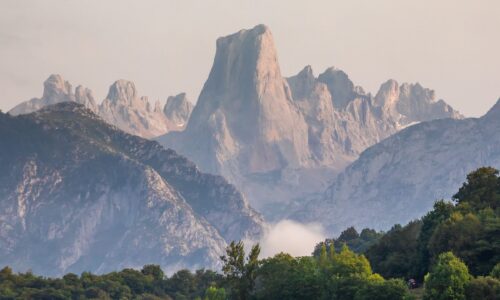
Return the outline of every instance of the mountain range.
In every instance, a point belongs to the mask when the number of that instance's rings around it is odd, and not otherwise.
[[[312,199],[292,214],[293,218],[304,222],[319,221],[330,233],[338,232],[347,227],[363,228],[367,227],[386,230],[393,224],[404,224],[423,215],[430,210],[436,200],[444,199],[449,200],[461,186],[468,173],[482,166],[490,166],[500,169],[500,99],[482,118],[452,119],[444,119],[425,122],[412,126],[401,131],[364,151],[359,158],[343,171],[325,193]]]
[[[383,84],[375,96],[365,92],[360,86],[355,86],[346,73],[335,68],[329,68],[317,77],[313,75],[312,68],[308,66],[295,76],[287,78],[282,76],[272,34],[267,26],[259,25],[249,30],[243,30],[217,40],[214,63],[185,130],[168,133],[157,139],[163,144],[190,158],[204,171],[222,175],[247,195],[251,204],[272,220],[278,219],[287,213],[286,207],[295,202],[299,206],[304,196],[323,191],[339,172],[358,157],[363,150],[411,124],[441,118],[463,118],[442,100],[436,100],[434,92],[417,84],[399,84],[392,79]]]
[[[316,77],[311,67],[307,66],[295,76],[287,77],[282,76],[272,32],[264,24],[217,39],[214,63],[194,109],[183,93],[168,99],[164,107],[157,101],[153,107],[146,97],[139,97],[134,83],[120,79],[110,87],[107,97],[97,105],[91,91],[78,85],[74,93],[71,86],[58,75],[51,75],[44,84],[43,96],[20,104],[8,112],[13,115],[29,113],[46,105],[67,101],[80,103],[96,113],[109,123],[129,133],[147,138],[155,138],[165,147],[173,149],[192,160],[202,171],[223,176],[246,196],[253,207],[263,212],[268,220],[279,220],[302,206],[306,198],[321,194],[349,164],[356,160],[364,150],[410,125],[431,120],[446,118],[460,119],[464,117],[442,100],[437,100],[434,92],[418,84],[398,83],[394,79],[383,83],[375,96],[356,86],[344,71],[331,67]]]
[[[401,83],[388,79],[374,95],[354,84],[345,71],[332,67],[316,76],[309,65],[291,78],[282,75],[272,34],[268,27],[259,25],[218,39],[212,67],[194,108],[183,93],[168,98],[164,106],[139,95],[133,82],[122,80],[114,82],[103,102],[97,103],[90,89],[79,86],[75,89],[59,75],[52,75],[45,81],[43,95],[20,104],[0,117],[0,166],[7,171],[0,174],[0,264],[9,264],[19,270],[32,269],[39,273],[52,275],[85,270],[100,272],[158,262],[168,271],[186,267],[217,267],[219,257],[228,241],[244,239],[258,240],[267,228],[264,218],[271,222],[286,218],[322,224],[331,235],[349,226],[381,229],[422,216],[438,198],[450,198],[468,172],[483,165],[500,166],[499,102],[482,118],[465,118],[444,101],[436,98],[435,92],[416,83]]]
[[[250,207],[241,193],[220,176],[201,173],[193,163],[171,150],[164,149],[158,143],[125,133],[110,125],[82,104],[71,101],[48,106],[34,113],[17,116],[0,114],[0,168],[9,171],[0,173],[0,265],[9,265],[20,271],[32,270],[41,274],[52,275],[82,271],[105,272],[127,267],[139,267],[148,263],[158,263],[171,272],[180,268],[211,267],[217,268],[227,242],[244,238],[256,238],[262,234],[264,223],[262,217]]]
[[[139,97],[134,83],[126,80],[118,80],[111,85],[107,96],[100,104],[96,103],[92,91],[87,88],[78,85],[73,92],[72,85],[57,74],[52,74],[44,83],[43,94],[41,98],[35,98],[17,105],[8,112],[12,115],[27,114],[49,105],[67,101],[80,103],[100,116],[106,121],[126,132],[146,138],[153,138],[171,131],[183,130],[192,110],[193,105],[188,101],[185,93],[169,97],[163,108],[158,100],[152,106],[147,97]]]

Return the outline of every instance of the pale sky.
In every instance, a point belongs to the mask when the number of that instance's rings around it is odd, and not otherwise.
[[[216,38],[262,23],[269,26],[275,38],[283,76],[294,75],[306,65],[312,65],[316,75],[331,65],[347,71],[352,81],[375,94],[382,82],[392,78],[400,82],[419,82],[424,86],[434,89],[438,98],[442,98],[467,116],[483,115],[500,97],[500,0],[398,0],[290,1],[250,0],[246,1],[226,0],[182,0],[177,1],[157,0],[128,1],[124,0],[0,0],[0,109],[7,110],[22,101],[41,96],[43,81],[52,73],[59,73],[75,87],[80,84],[92,89],[98,102],[106,96],[109,85],[121,78],[134,81],[140,95],[150,96],[150,100],[164,100],[170,95],[186,91],[191,101],[195,102],[212,65]]]

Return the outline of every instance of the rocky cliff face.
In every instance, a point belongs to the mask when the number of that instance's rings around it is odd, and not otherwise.
[[[34,98],[18,105],[8,112],[12,115],[16,115],[29,113],[40,109],[46,106],[62,102],[71,101],[79,103],[93,111],[97,111],[97,107],[91,91],[79,85],[76,89],[76,93],[73,92],[72,86],[69,82],[64,80],[60,75],[50,75],[48,79],[44,83],[44,88],[42,98]]]
[[[459,119],[463,117],[441,99],[436,100],[434,91],[422,87],[419,83],[413,84],[404,83],[400,85],[394,80],[390,80],[382,84],[374,99],[374,104],[382,109],[382,111],[393,118],[399,125],[404,127],[413,123],[438,119],[449,118]]]
[[[482,166],[500,167],[500,136],[498,132],[500,125],[500,100],[484,117],[477,119],[444,119],[425,122],[410,127],[365,150],[359,158],[347,168],[327,190],[325,194],[309,202],[306,207],[295,213],[294,217],[302,221],[321,221],[332,233],[336,233],[348,226],[367,227],[386,230],[395,223],[403,224],[428,212],[437,199],[450,199],[453,194],[461,185],[469,172]],[[398,89],[392,89],[396,94]]]
[[[52,75],[44,82],[44,89],[42,98],[36,98],[18,105],[8,112],[13,115],[25,114],[33,112],[46,106],[62,102],[78,102],[98,114],[109,123],[129,133],[146,138],[151,138],[159,136],[171,131],[183,130],[192,110],[191,105],[184,94],[168,98],[167,104],[162,108],[158,100],[153,106],[146,97],[140,97],[133,82],[125,80],[119,80],[111,85],[107,97],[100,105],[96,104],[92,91],[79,85],[73,93],[72,86],[59,75]]]
[[[293,104],[287,83],[281,76],[273,41],[270,31],[264,26],[258,26],[251,30],[243,30],[237,33],[217,40],[217,48],[215,60],[208,79],[204,86],[193,112],[192,118],[183,134],[168,136],[161,140],[167,145],[176,147],[188,157],[193,157],[203,170],[221,174],[235,180],[242,173],[263,173],[283,168],[288,165],[297,167],[305,163],[308,158],[306,125],[299,112]],[[180,145],[176,142],[178,135],[181,140]]]
[[[438,118],[457,118],[462,117],[442,101],[435,101],[433,92],[418,85],[404,84],[392,91],[392,86],[383,85],[376,98],[366,93],[352,82],[346,73],[331,67],[316,78],[308,66],[297,75],[289,78],[282,77],[272,35],[266,26],[260,25],[248,30],[244,30],[217,40],[217,47],[214,63],[185,131],[171,133],[159,138],[160,142],[191,158],[203,170],[221,174],[239,187],[249,198],[252,204],[273,219],[280,214],[275,210],[308,194],[324,190],[338,172],[355,159],[363,150],[405,127],[413,123]]]
[[[446,118],[458,119],[463,117],[442,100],[436,100],[434,92],[418,84],[398,83],[392,79],[383,84],[374,97],[355,84],[344,71],[331,67],[316,77],[309,65],[296,75],[288,78],[282,76],[272,35],[266,26],[260,25],[217,39],[214,63],[195,107],[191,107],[184,94],[169,98],[163,109],[158,102],[154,106],[144,97],[140,97],[133,83],[121,79],[112,85],[106,98],[99,106],[94,105],[90,92],[81,88],[73,96],[69,85],[61,80],[47,88],[48,92],[34,103],[22,104],[12,110],[13,114],[30,111],[46,104],[64,101],[77,101],[96,111],[104,120],[130,133],[148,138],[157,137],[162,144],[179,152],[195,162],[203,171],[221,175],[237,186],[248,198],[252,205],[272,219],[286,215],[285,207],[301,205],[304,197],[324,191],[340,171],[356,159],[367,148],[408,126],[424,121]]]
[[[188,121],[192,111],[193,105],[188,101],[185,93],[182,93],[175,96],[168,97],[166,104],[164,107],[163,111],[169,121],[170,120],[175,126],[179,127],[179,130],[184,128]]]
[[[248,237],[255,238],[262,233],[263,220],[247,203],[241,194],[221,177],[202,173],[190,162],[173,151],[164,149],[156,143],[127,134],[109,125],[89,110],[73,102],[66,102],[44,108],[36,113],[14,117],[6,114],[0,114],[0,165],[2,170],[0,178],[0,263],[21,271],[31,269],[36,273],[58,275],[68,272],[79,273],[83,271],[105,272],[127,267],[138,267],[148,263],[161,264],[167,271],[185,267],[217,267],[227,241]]]

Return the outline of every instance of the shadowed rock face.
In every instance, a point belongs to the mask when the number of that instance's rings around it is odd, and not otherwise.
[[[12,266],[15,270],[24,271],[30,269],[39,274],[58,275],[68,272],[79,273],[83,271],[105,272],[128,267],[139,267],[148,263],[157,263],[169,271],[185,267],[217,267],[227,241],[258,237],[262,232],[263,220],[246,202],[241,193],[219,176],[201,173],[195,165],[173,151],[164,149],[157,143],[127,134],[109,125],[89,110],[73,102],[65,102],[44,108],[36,113],[14,117],[6,114],[0,114],[0,166],[3,171],[0,175],[0,264]]]
[[[182,128],[184,128],[188,121],[192,111],[193,105],[188,101],[185,93],[182,93],[175,96],[168,97],[166,104],[163,111],[167,118],[176,125]]]
[[[297,75],[286,79],[282,77],[271,32],[265,25],[259,25],[249,30],[244,30],[218,39],[214,63],[185,131],[171,133],[159,138],[160,142],[191,158],[203,170],[221,174],[240,188],[249,198],[252,204],[272,219],[280,215],[276,210],[300,199],[306,195],[323,191],[339,171],[357,158],[362,151],[412,123],[436,118],[461,117],[442,101],[435,102],[433,92],[416,85],[402,84],[393,100],[383,86],[375,98],[353,83],[345,72],[331,67],[316,78],[310,65]]]
[[[29,101],[21,103],[8,112],[13,115],[32,113],[46,106],[62,102],[76,102],[81,104],[98,114],[109,123],[129,133],[147,138],[151,138],[159,136],[171,131],[183,130],[192,110],[192,106],[188,101],[184,93],[172,98],[177,100],[173,101],[174,105],[167,103],[162,109],[159,100],[152,106],[147,97],[140,97],[134,83],[126,80],[119,80],[111,85],[106,99],[99,105],[96,104],[91,90],[78,86],[73,94],[72,86],[59,75],[52,75],[44,82],[44,89],[42,99],[35,98]]]
[[[450,199],[462,184],[468,173],[482,166],[491,166],[500,169],[500,136],[498,132],[500,125],[500,100],[484,117],[465,119],[445,119],[423,122],[405,129],[364,151],[359,158],[348,167],[327,190],[324,194],[311,201],[294,214],[294,218],[304,221],[320,221],[333,235],[350,226],[361,228],[367,227],[386,230],[395,223],[404,224],[423,215],[432,208],[433,203],[440,199]],[[398,89],[393,86],[396,94]]]

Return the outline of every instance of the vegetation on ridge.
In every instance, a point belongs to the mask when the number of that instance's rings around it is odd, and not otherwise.
[[[411,278],[425,286],[424,299],[498,299],[500,292],[500,183],[499,172],[492,168],[481,168],[467,175],[467,180],[454,196],[452,202],[438,201],[430,212],[422,218],[404,226],[396,225],[385,234],[365,229],[359,235],[354,228],[349,228],[336,239],[330,239],[317,245],[311,257],[293,257],[285,253],[278,254],[273,257],[259,260],[260,249],[258,245],[253,246],[247,256],[242,242],[233,242],[227,247],[225,256],[221,257],[223,264],[222,273],[206,270],[199,270],[194,273],[182,269],[168,278],[158,265],[145,265],[142,270],[127,269],[102,275],[96,275],[86,272],[80,275],[70,274],[55,279],[36,276],[28,272],[15,274],[8,266],[0,271],[0,299],[204,299],[211,300],[236,299],[240,300],[257,299],[414,299],[405,282]]]

